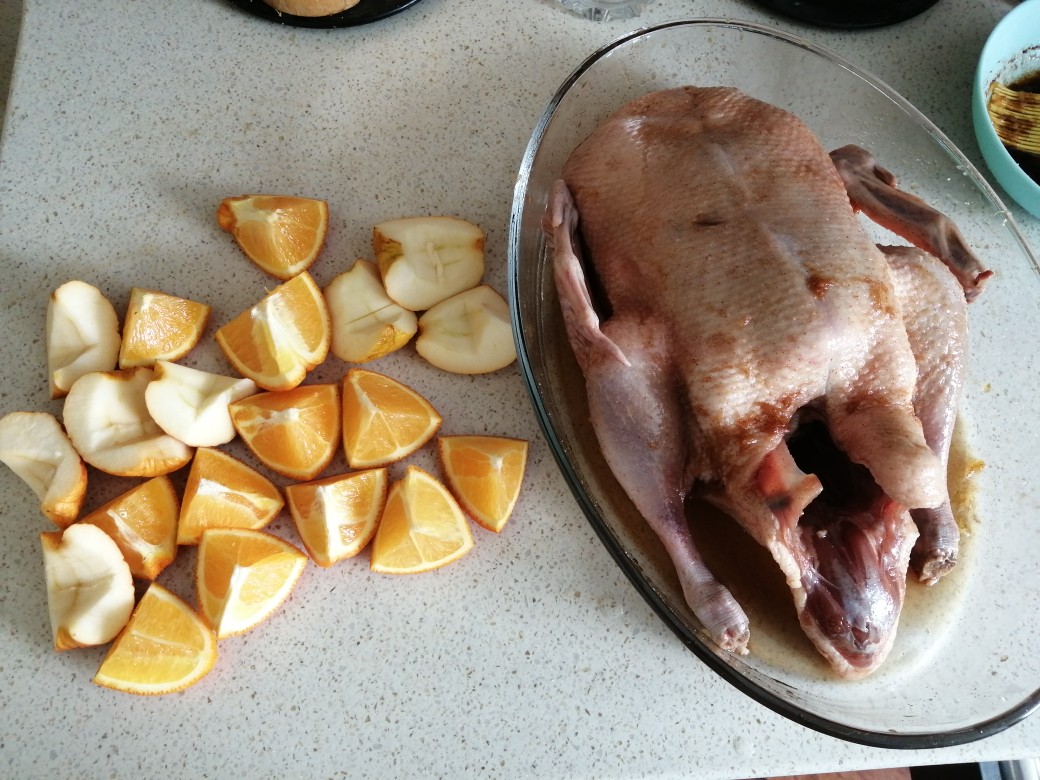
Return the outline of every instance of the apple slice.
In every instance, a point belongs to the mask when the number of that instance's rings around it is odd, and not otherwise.
[[[66,527],[78,518],[87,486],[87,470],[80,456],[54,416],[44,412],[12,412],[0,419],[0,460],[29,485],[40,500],[42,512],[60,527]]]
[[[417,352],[435,366],[444,370],[464,374],[488,373],[504,367],[515,361],[516,355],[508,306],[503,297],[488,285],[481,285],[451,297],[430,309],[418,319],[419,336],[416,342]]]
[[[484,273],[484,233],[480,228],[466,221],[450,217],[410,217],[382,222],[374,227],[373,246],[379,270],[388,296],[400,306],[413,311],[422,311],[455,294],[471,288],[479,283]]]
[[[97,288],[85,282],[74,280],[65,283],[52,292],[47,306],[45,333],[51,398],[63,397],[79,377],[88,372],[113,370],[116,366],[121,342],[119,320],[113,306]]]
[[[153,380],[145,388],[145,403],[150,416],[165,433],[192,447],[211,447],[230,442],[236,434],[228,408],[228,404],[258,393],[257,385],[251,379],[223,376],[165,361],[155,361]]]
[[[153,376],[153,370],[143,366],[107,372],[92,372],[81,377],[71,388],[65,400],[64,421],[69,438],[84,460],[89,464],[105,472],[119,476],[155,477],[183,467],[192,458],[193,448],[165,433],[150,416],[145,399],[145,391]]]
[[[417,331],[417,320],[415,314],[394,302],[386,293],[377,268],[373,263],[360,259],[348,271],[337,276],[324,290],[333,329],[331,347],[333,354],[346,362],[361,363],[380,358],[404,346]]]
[[[94,525],[76,523],[65,530],[41,533],[49,611],[55,650],[62,650],[103,644],[113,639],[128,622],[134,606],[135,590],[129,567],[116,544],[104,531]]]

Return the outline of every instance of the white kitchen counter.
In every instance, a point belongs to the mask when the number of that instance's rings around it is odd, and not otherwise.
[[[844,34],[793,24],[735,0],[659,0],[637,22],[597,24],[567,14],[552,0],[425,0],[403,14],[363,28],[317,31],[281,27],[248,15],[222,0],[186,2],[27,0],[0,156],[0,414],[19,409],[61,410],[46,397],[43,332],[46,297],[60,282],[77,277],[98,285],[123,312],[131,286],[150,287],[212,303],[214,323],[222,323],[256,300],[272,282],[246,262],[214,220],[216,206],[225,195],[273,191],[326,198],[332,212],[329,244],[312,273],[323,285],[359,256],[371,256],[370,227],[381,219],[419,213],[454,214],[487,229],[488,281],[505,292],[508,220],[516,171],[534,123],[558,85],[594,48],[635,27],[683,17],[716,16],[770,22],[836,50],[881,77],[934,121],[982,169],[970,122],[970,87],[976,57],[989,30],[1010,6],[997,0],[943,0],[924,15],[894,28]],[[0,776],[9,777],[739,777],[1040,756],[1040,716],[989,739],[945,750],[887,751],[847,743],[812,732],[753,702],[709,670],[675,638],[625,579],[580,512],[542,439],[516,366],[486,377],[450,377],[424,365],[410,348],[372,366],[418,387],[442,411],[445,433],[494,433],[532,440],[526,487],[511,523],[500,537],[478,530],[476,550],[454,566],[409,579],[372,575],[365,555],[327,571],[311,565],[284,608],[256,631],[223,641],[215,671],[184,694],[140,699],[91,685],[103,650],[53,652],[37,533],[49,530],[28,490],[12,473],[0,470]],[[160,580],[190,599],[192,553],[188,550]],[[189,362],[230,373],[209,337]],[[128,486],[97,478],[87,508]],[[1040,248],[1040,222],[1011,207],[1029,241]],[[331,359],[315,377],[337,380],[345,367]],[[293,540],[295,531],[284,516],[273,528]],[[434,468],[428,451],[411,462]]]

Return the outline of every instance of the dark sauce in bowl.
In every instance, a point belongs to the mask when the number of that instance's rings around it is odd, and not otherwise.
[[[1040,94],[1040,70],[1020,78],[1009,85],[1011,89],[1021,92],[1027,92],[1035,94]]]

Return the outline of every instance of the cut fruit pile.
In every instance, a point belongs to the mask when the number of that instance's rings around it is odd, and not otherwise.
[[[439,436],[436,446],[443,481],[414,465],[398,465],[433,441],[444,420],[424,395],[385,374],[358,367],[346,369],[341,383],[305,383],[308,375],[329,357],[360,364],[399,350],[417,334],[415,351],[435,366],[454,373],[480,374],[503,368],[515,359],[507,306],[500,295],[482,282],[484,233],[469,222],[447,217],[405,218],[382,223],[373,229],[374,262],[359,260],[321,291],[308,271],[322,252],[328,228],[328,206],[322,201],[297,197],[252,195],[225,199],[217,211],[218,224],[259,268],[282,281],[257,303],[217,328],[213,339],[239,376],[216,374],[178,363],[203,341],[211,306],[156,290],[132,287],[122,329],[113,306],[99,289],[81,280],[64,283],[51,294],[46,313],[47,367],[51,398],[64,399],[61,419],[44,412],[11,412],[0,418],[0,459],[36,493],[42,513],[61,530],[40,533],[53,644],[57,651],[112,643],[93,682],[117,691],[151,695],[179,691],[199,681],[215,666],[218,641],[250,630],[268,619],[289,599],[309,560],[327,568],[370,549],[370,570],[388,574],[410,574],[440,568],[465,556],[475,545],[469,522],[501,533],[517,503],[526,464],[527,441],[497,436]],[[155,581],[185,547],[194,547],[196,607]],[[90,466],[111,476],[138,478],[117,496],[84,513]],[[302,547],[265,530],[287,507]],[[239,438],[256,464],[237,458],[218,448]],[[348,471],[322,477],[342,448]],[[180,495],[168,474],[188,468]],[[135,579],[149,585],[135,605]],[[265,468],[287,481],[277,484],[262,473]]]

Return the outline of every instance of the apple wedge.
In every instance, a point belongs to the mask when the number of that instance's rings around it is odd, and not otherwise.
[[[451,296],[478,285],[484,273],[484,233],[479,227],[461,219],[434,216],[404,218],[382,222],[373,228],[373,247],[385,290],[390,298],[401,306],[412,311],[423,311]]]
[[[49,612],[55,650],[62,650],[103,644],[113,639],[128,622],[134,606],[135,590],[129,567],[116,544],[104,531],[94,525],[74,524],[63,531],[41,532]]]
[[[251,379],[223,376],[165,361],[155,361],[153,378],[145,388],[145,402],[148,412],[157,425],[167,434],[192,447],[211,447],[230,442],[236,434],[228,408],[228,404],[258,393],[257,385]]]
[[[52,292],[47,306],[45,333],[50,391],[52,399],[63,397],[79,377],[89,372],[113,370],[116,366],[121,343],[119,320],[113,306],[97,288],[83,281],[73,280],[63,284]]]
[[[345,362],[364,363],[384,356],[404,346],[418,330],[416,314],[394,302],[385,292],[377,267],[372,263],[359,258],[349,270],[333,279],[324,292],[330,314],[332,329],[331,352]]]
[[[436,367],[455,373],[468,374],[487,373],[505,367],[514,361],[516,356],[508,305],[499,293],[487,285],[481,285],[451,297],[428,310],[418,319],[419,335],[415,345],[418,353]]]
[[[109,372],[92,372],[78,379],[66,396],[63,417],[68,436],[79,453],[88,464],[113,475],[151,477],[169,473],[184,466],[192,458],[193,448],[165,433],[149,415],[144,394],[154,375],[152,370],[143,366]]]
[[[87,485],[87,470],[80,456],[54,416],[44,412],[12,412],[0,419],[0,460],[29,485],[40,500],[43,513],[60,527],[66,527],[77,519],[82,505]]]

